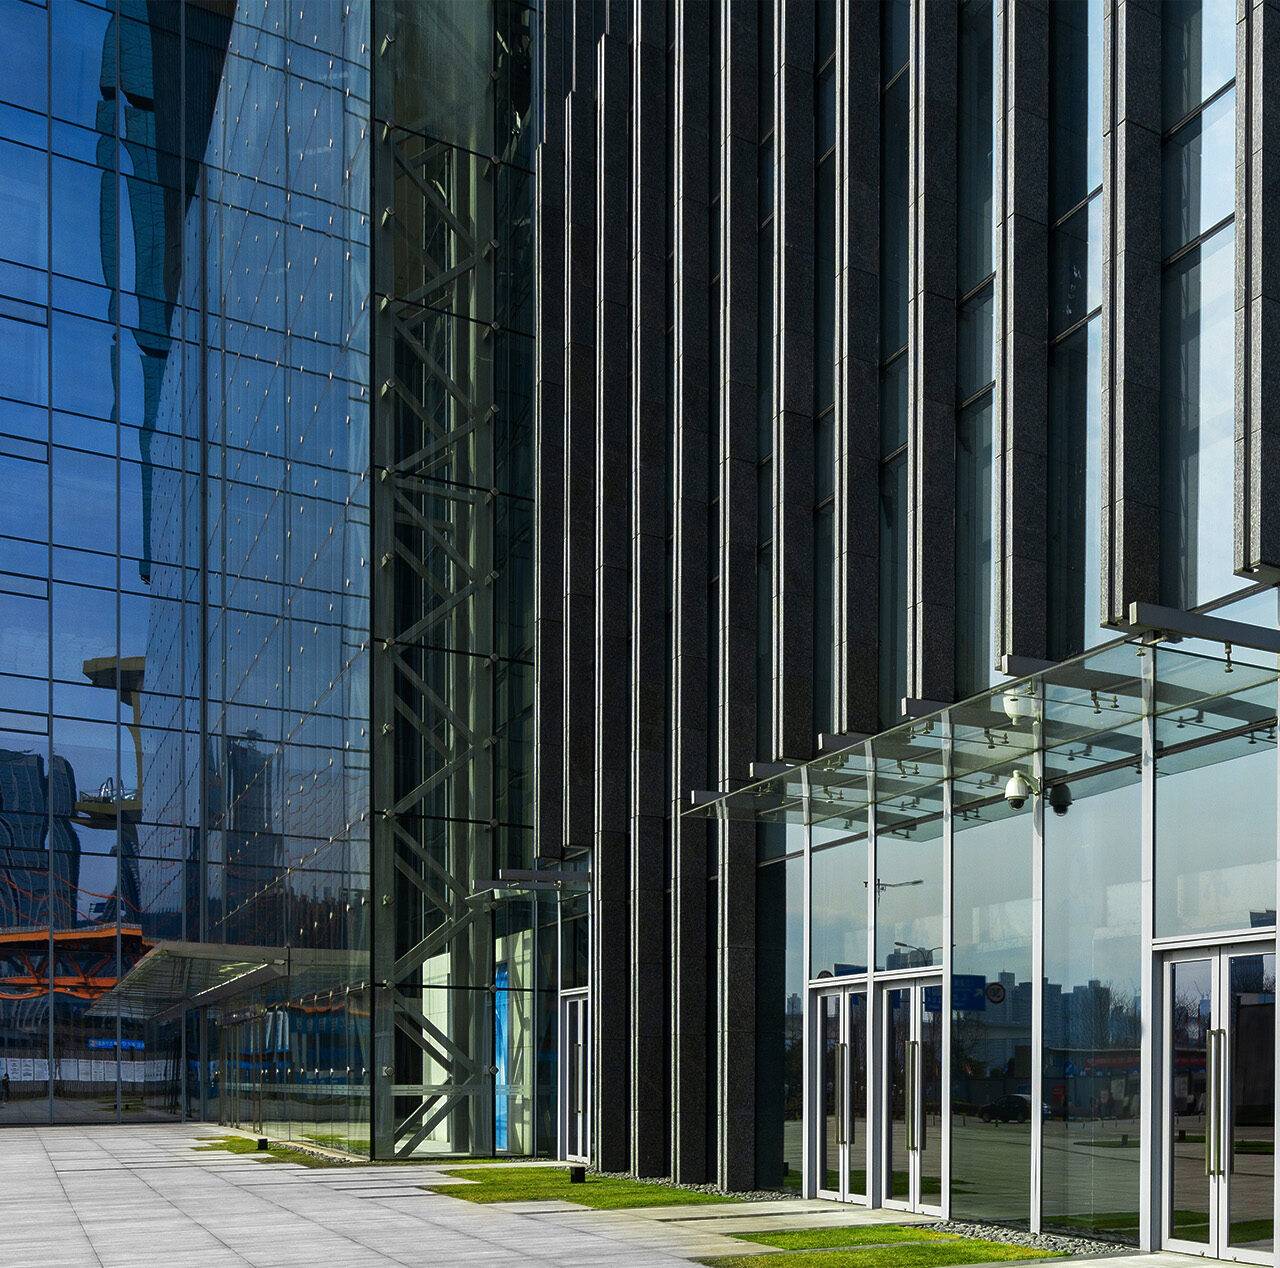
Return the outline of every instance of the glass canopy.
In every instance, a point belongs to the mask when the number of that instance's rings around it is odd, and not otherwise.
[[[1007,779],[1019,771],[1031,785],[1046,787],[1141,763],[1145,719],[1153,719],[1158,754],[1188,744],[1239,738],[1239,745],[1273,744],[1278,672],[1275,655],[1191,640],[1181,644],[1120,641],[1032,675],[1012,680],[922,718],[906,721],[842,750],[802,763],[686,810],[686,814],[712,818],[826,826],[848,832],[865,830],[873,807],[879,834],[903,835],[942,817],[948,779],[956,808],[1002,796]],[[1235,748],[1215,743],[1211,760],[1225,760]]]

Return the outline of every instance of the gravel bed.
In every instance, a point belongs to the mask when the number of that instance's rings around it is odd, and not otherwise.
[[[764,1190],[726,1192],[713,1184],[676,1183],[668,1178],[638,1178],[626,1172],[604,1172],[589,1167],[589,1173],[606,1178],[624,1179],[642,1183],[650,1183],[669,1188],[723,1197],[727,1201],[756,1202],[798,1198],[799,1195],[793,1192],[784,1192]]]
[[[935,1222],[927,1226],[933,1230],[952,1233],[1061,1254],[1134,1254],[1134,1246],[1055,1233],[1036,1234],[1003,1226],[949,1220]]]

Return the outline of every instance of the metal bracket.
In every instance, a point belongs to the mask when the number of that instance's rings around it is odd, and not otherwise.
[[[1238,621],[1142,602],[1134,602],[1130,605],[1128,627],[1131,633],[1152,635],[1164,639],[1193,638],[1280,655],[1280,631]]]
[[[867,740],[870,736],[861,732],[831,733],[818,733],[817,747],[819,754],[829,754],[848,749]]]

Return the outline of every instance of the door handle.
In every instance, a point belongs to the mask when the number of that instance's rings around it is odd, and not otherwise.
[[[1205,1138],[1205,1175],[1216,1176],[1225,1174],[1223,1159],[1223,1089],[1224,1085],[1222,1065],[1224,1057],[1226,1032],[1222,1028],[1206,1032],[1206,1115]]]
[[[1221,1176],[1226,1173],[1225,1146],[1225,1129],[1226,1125],[1225,1100],[1226,1073],[1225,1068],[1226,1042],[1226,1029],[1218,1029],[1217,1034],[1217,1049],[1214,1066],[1217,1079],[1217,1092],[1215,1100],[1215,1137],[1216,1173]]]
[[[906,1048],[907,1069],[906,1074],[906,1119],[907,1127],[906,1134],[908,1151],[915,1151],[917,1147],[916,1101],[917,1097],[917,1053],[918,1045],[916,1041],[908,1041]]]
[[[1214,1105],[1216,1093],[1215,1060],[1216,1032],[1209,1030],[1206,1034],[1206,1080],[1205,1105],[1204,1174],[1211,1177],[1214,1173],[1214,1151],[1213,1147],[1215,1114]]]
[[[847,1054],[847,1045],[842,1042],[836,1045],[836,1067],[835,1071],[836,1087],[836,1121],[837,1132],[836,1143],[843,1146],[846,1142],[846,1092],[845,1085]]]

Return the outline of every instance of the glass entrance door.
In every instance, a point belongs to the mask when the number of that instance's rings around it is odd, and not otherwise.
[[[1170,1249],[1247,1262],[1272,1263],[1273,1248],[1274,1183],[1275,955],[1273,946],[1247,945],[1199,949],[1170,955],[1165,962],[1164,1073],[1164,1243]]]
[[[882,987],[883,1049],[884,1205],[941,1214],[942,1186],[942,995],[940,979],[923,979]]]
[[[589,1049],[588,1000],[586,990],[562,993],[560,999],[560,1134],[562,1158],[567,1161],[586,1162],[590,1159],[588,1057]]]
[[[865,1200],[867,1155],[866,1146],[866,1012],[863,986],[820,990],[815,995],[817,1069],[815,1082],[817,1190],[822,1196],[842,1200]]]

